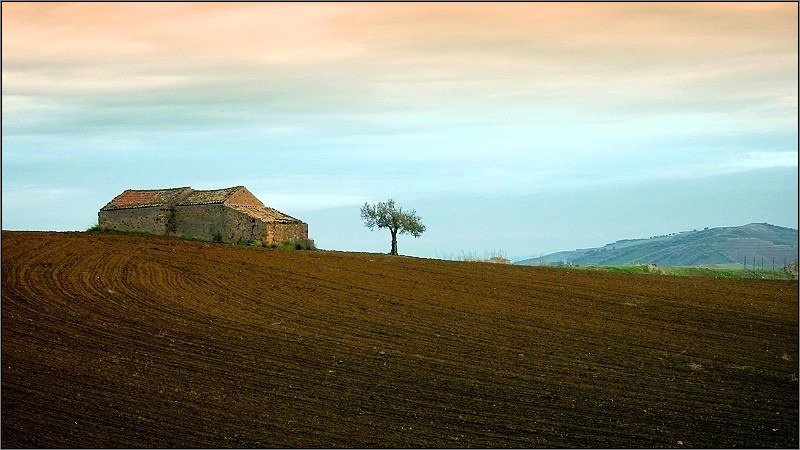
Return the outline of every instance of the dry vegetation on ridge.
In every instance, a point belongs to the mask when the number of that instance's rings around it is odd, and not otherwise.
[[[798,282],[643,276],[577,270],[467,263],[367,254],[283,251],[125,234],[2,232],[2,447],[777,447],[798,448]]]

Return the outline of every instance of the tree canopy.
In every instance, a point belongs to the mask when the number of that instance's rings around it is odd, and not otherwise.
[[[371,205],[365,202],[361,209],[361,216],[364,221],[365,226],[371,230],[378,228],[388,228],[391,234],[391,250],[390,254],[397,255],[397,234],[410,234],[415,237],[419,237],[424,232],[426,228],[421,222],[421,218],[417,216],[415,209],[409,212],[403,211],[402,207],[397,207],[391,198],[387,201]]]

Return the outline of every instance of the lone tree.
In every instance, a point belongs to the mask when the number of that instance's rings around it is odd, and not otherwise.
[[[372,205],[365,203],[361,209],[361,216],[364,221],[366,227],[372,230],[379,228],[388,228],[391,234],[391,255],[398,255],[397,246],[397,234],[410,234],[415,237],[419,237],[426,229],[424,225],[420,222],[421,218],[417,216],[415,211],[408,212],[404,212],[402,208],[396,207],[393,200],[391,198],[386,202],[382,202]]]

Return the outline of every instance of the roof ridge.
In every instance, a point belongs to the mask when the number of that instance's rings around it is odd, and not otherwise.
[[[168,203],[178,197],[182,192],[187,190],[192,191],[191,187],[187,187],[152,189],[127,189],[116,196],[104,206],[101,210],[110,210],[136,208],[156,206],[161,206]]]
[[[126,189],[115,197],[118,197],[122,195],[127,192],[163,192],[176,191],[188,189],[193,189],[190,187],[187,186],[183,187],[169,188],[147,189]]]
[[[224,204],[231,196],[244,187],[245,186],[234,186],[232,187],[217,189],[195,190],[179,203],[177,204],[183,206],[197,204]]]

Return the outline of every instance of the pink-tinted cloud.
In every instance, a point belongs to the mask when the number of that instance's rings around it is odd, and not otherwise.
[[[6,95],[58,98],[95,95],[106,99],[146,93],[169,103],[175,97],[213,103],[225,98],[236,102],[268,98],[304,110],[331,113],[341,108],[348,113],[369,114],[403,111],[444,116],[495,111],[501,116],[532,108],[610,114],[712,109],[735,110],[797,98],[797,5],[793,3],[258,3],[154,3],[4,3],[3,8],[3,88]],[[28,97],[22,104],[36,103]]]
[[[167,65],[188,62],[216,64],[273,64],[290,63],[316,65],[332,61],[370,59],[391,65],[391,58],[413,58],[425,62],[442,57],[439,63],[472,61],[473,55],[481,55],[491,64],[536,61],[565,61],[572,65],[587,61],[601,69],[635,64],[634,57],[645,58],[645,63],[693,63],[706,58],[769,52],[797,52],[797,5],[789,3],[754,4],[728,3],[632,3],[390,3],[386,4],[308,3],[8,3],[3,6],[3,56],[6,61],[27,60],[83,61],[109,59],[111,63]]]

